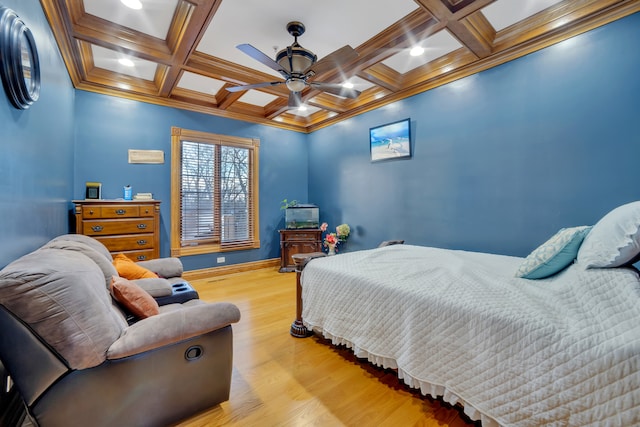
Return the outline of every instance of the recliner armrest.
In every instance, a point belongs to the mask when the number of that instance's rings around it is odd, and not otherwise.
[[[162,278],[144,278],[132,280],[134,282],[148,293],[155,298],[168,296],[172,294],[172,286],[170,282],[166,279]]]
[[[180,259],[175,257],[168,257],[166,258],[160,258],[137,262],[137,264],[155,273],[164,278],[181,277],[183,273],[183,265]]]
[[[184,305],[177,309],[161,313],[142,320],[128,327],[122,336],[112,344],[107,352],[107,359],[119,359],[178,342],[219,329],[240,320],[240,310],[232,303],[208,303],[202,302],[189,305]]]

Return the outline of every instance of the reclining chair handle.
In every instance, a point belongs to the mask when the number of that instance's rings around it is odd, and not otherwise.
[[[193,345],[195,346],[190,346],[185,352],[185,359],[188,361],[194,361],[199,359],[203,354],[203,348],[199,345]]]

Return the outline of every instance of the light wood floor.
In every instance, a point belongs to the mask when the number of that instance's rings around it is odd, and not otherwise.
[[[203,300],[232,302],[238,306],[242,314],[242,320],[233,326],[234,340],[234,366],[230,400],[178,425],[182,427],[213,426],[421,426],[458,427],[479,425],[470,422],[458,408],[452,408],[445,403],[422,396],[399,381],[394,371],[384,370],[354,357],[350,350],[333,346],[327,341],[315,336],[301,339],[289,336],[289,328],[295,316],[295,273],[280,273],[271,268],[191,281]]]

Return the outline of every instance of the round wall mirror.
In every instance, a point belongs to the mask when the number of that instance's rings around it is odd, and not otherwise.
[[[20,109],[26,109],[38,99],[40,90],[40,70],[38,54],[34,38],[31,32],[14,11],[5,7],[0,7],[0,59],[2,63],[0,69],[4,88],[13,105]]]

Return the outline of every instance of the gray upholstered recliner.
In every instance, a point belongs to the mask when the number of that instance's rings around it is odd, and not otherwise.
[[[136,264],[151,271],[160,277],[154,278],[136,279],[135,283],[149,293],[161,305],[176,302],[184,302],[198,297],[197,292],[182,278],[183,266],[179,258],[169,257],[136,262]],[[66,234],[57,237],[48,242],[44,247],[79,251],[89,256],[99,265],[108,282],[113,275],[119,275],[113,264],[113,258],[108,249],[99,241],[91,237],[79,234]]]
[[[112,298],[107,287],[108,263],[102,263],[105,257],[92,249],[88,243],[61,244],[54,241],[6,266],[0,273],[0,357],[21,395],[32,421],[39,426],[159,426],[168,425],[228,399],[232,372],[232,323],[239,321],[240,313],[236,306],[228,303],[206,303],[198,299],[179,304],[169,304],[160,307],[160,313],[128,325],[123,311]]]

